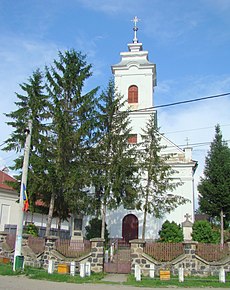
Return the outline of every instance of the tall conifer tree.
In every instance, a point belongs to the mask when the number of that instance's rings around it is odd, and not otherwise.
[[[52,218],[55,207],[55,203],[62,202],[63,198],[68,206],[68,210],[74,211],[75,210],[86,212],[87,203],[83,202],[88,198],[85,189],[90,183],[87,166],[87,160],[91,146],[95,143],[94,139],[97,101],[96,103],[96,95],[98,88],[93,89],[87,93],[83,94],[83,90],[85,82],[91,75],[91,66],[86,63],[86,56],[71,50],[64,53],[59,52],[59,59],[54,61],[54,65],[46,69],[47,89],[51,104],[51,114],[52,124],[50,138],[50,151],[52,155],[52,161],[49,165],[49,174],[52,178],[48,180],[52,185],[50,204],[47,225],[46,234],[49,233]]]
[[[101,210],[102,228],[101,233],[101,237],[104,238],[105,231],[106,215],[107,208],[108,210],[116,209],[119,205],[128,206],[134,205],[136,196],[136,190],[138,178],[138,170],[135,146],[128,143],[131,130],[129,116],[129,112],[124,110],[124,103],[122,103],[121,98],[116,92],[113,81],[110,81],[106,91],[102,92],[99,105],[100,113],[100,130],[101,138],[97,145],[93,154],[93,185],[95,186],[96,192],[95,193],[98,201],[98,205]]]
[[[219,124],[215,129],[215,137],[212,143],[211,142],[210,150],[205,160],[204,177],[202,177],[200,182],[198,186],[198,190],[200,194],[199,201],[200,209],[203,213],[207,213],[212,217],[217,218],[219,217],[221,221],[221,242],[223,245],[223,218],[225,214],[226,221],[230,221],[230,149],[227,144],[223,139]]]
[[[147,214],[151,214],[157,218],[161,217],[164,213],[169,212],[176,208],[179,205],[188,201],[183,197],[169,192],[173,191],[180,183],[175,181],[173,178],[174,171],[169,163],[170,155],[166,154],[162,154],[162,149],[164,149],[160,142],[161,138],[155,120],[154,115],[151,115],[145,129],[143,129],[142,141],[140,149],[140,166],[142,171],[141,178],[142,179],[139,203],[139,207],[143,212],[143,222],[142,237],[143,241],[145,238]]]
[[[13,131],[8,139],[5,141],[6,145],[3,150],[9,151],[13,150],[20,153],[24,148],[26,136],[23,131],[27,130],[29,119],[32,121],[32,133],[30,153],[29,166],[30,169],[28,173],[29,175],[27,186],[27,193],[29,194],[30,206],[30,210],[33,211],[34,207],[34,202],[36,199],[37,187],[36,181],[34,179],[33,168],[39,165],[37,156],[42,147],[46,144],[47,128],[44,122],[49,116],[49,104],[47,95],[44,94],[44,90],[43,77],[41,72],[38,68],[29,78],[27,83],[20,84],[20,87],[23,93],[15,93],[18,99],[15,103],[18,108],[14,111],[5,115],[13,120],[6,123],[13,127]],[[16,171],[20,171],[22,167],[23,157],[19,155],[11,169]],[[21,174],[15,177],[19,180],[21,180]]]

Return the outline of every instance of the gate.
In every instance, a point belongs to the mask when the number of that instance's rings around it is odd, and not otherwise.
[[[106,257],[104,265],[104,272],[111,273],[127,274],[131,272],[131,257],[130,244],[126,242],[123,240],[116,240],[111,244],[108,257]]]

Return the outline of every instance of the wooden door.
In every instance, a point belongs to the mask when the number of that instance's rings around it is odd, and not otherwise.
[[[138,219],[135,215],[131,214],[127,214],[123,219],[122,224],[122,236],[124,240],[128,243],[130,240],[137,239],[138,237]]]

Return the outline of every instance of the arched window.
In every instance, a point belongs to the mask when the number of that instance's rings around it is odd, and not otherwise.
[[[129,87],[128,92],[128,103],[138,103],[138,87],[134,85],[133,85]]]

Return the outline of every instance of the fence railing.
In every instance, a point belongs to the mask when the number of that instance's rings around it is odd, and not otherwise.
[[[43,252],[44,252],[45,246],[45,239],[40,237],[29,236],[28,239],[28,245],[32,250],[35,254],[39,254]]]
[[[173,260],[174,259],[180,255],[183,254],[184,250],[183,245],[182,243],[146,243],[144,248],[144,252],[158,261],[164,262]]]
[[[57,240],[56,243],[56,250],[66,257],[71,258],[78,258],[87,254],[90,253],[91,247],[90,245],[90,241],[86,240],[82,241],[64,240]]]
[[[11,233],[7,235],[6,238],[6,242],[10,249],[13,250],[15,247],[16,235]]]
[[[228,254],[229,256],[229,248],[227,244],[224,244],[223,246],[219,244],[210,244],[198,243],[196,247],[196,254],[200,257],[210,262],[213,261],[218,261],[227,256]]]

